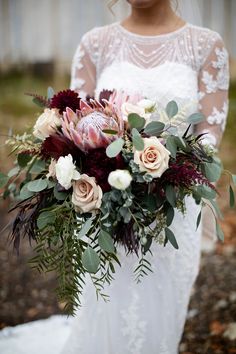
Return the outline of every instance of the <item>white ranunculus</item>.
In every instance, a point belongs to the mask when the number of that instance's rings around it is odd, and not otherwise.
[[[80,173],[76,170],[76,166],[73,162],[72,156],[70,154],[64,157],[60,157],[55,165],[56,177],[60,185],[66,189],[67,191],[72,185],[72,181],[74,180],[78,180],[80,177]]]
[[[129,187],[132,180],[132,177],[129,171],[127,170],[123,170],[117,169],[117,170],[110,172],[109,176],[108,177],[108,183],[113,187],[120,190],[124,190]]]
[[[61,121],[60,116],[57,109],[50,109],[46,108],[43,113],[39,116],[34,126],[33,131],[33,135],[37,138],[43,140],[55,132],[60,125],[61,127]]]
[[[141,172],[145,171],[149,174],[154,178],[159,177],[165,172],[169,165],[170,152],[167,150],[157,137],[152,137],[148,138],[144,138],[144,149],[141,151],[134,149],[134,162],[139,165],[139,168]]]
[[[153,110],[155,108],[156,104],[155,102],[149,99],[144,99],[140,100],[137,104],[138,106],[143,108],[146,111],[144,112],[149,112]]]
[[[124,102],[121,107],[122,117],[123,115],[123,120],[126,121],[128,120],[128,115],[132,113],[135,113],[142,117],[145,115],[145,110],[144,108],[134,104],[128,102]]]

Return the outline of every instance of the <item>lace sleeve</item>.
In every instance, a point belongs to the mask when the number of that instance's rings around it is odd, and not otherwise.
[[[199,73],[199,110],[206,116],[206,121],[197,125],[196,130],[197,133],[207,133],[203,139],[203,142],[218,147],[220,143],[225,126],[228,110],[228,97],[229,75],[228,54],[220,37],[218,35]]]
[[[89,32],[83,36],[83,37],[76,51],[72,62],[71,75],[71,81],[70,88],[80,93],[80,97],[85,98],[87,95],[94,96],[94,92],[96,85],[96,67],[94,59],[92,56],[97,53],[93,53],[90,48],[90,43]]]

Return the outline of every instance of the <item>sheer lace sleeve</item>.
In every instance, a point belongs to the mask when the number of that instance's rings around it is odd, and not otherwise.
[[[225,126],[228,110],[228,97],[229,75],[228,54],[225,48],[222,40],[220,36],[218,36],[214,42],[206,59],[203,64],[199,73],[199,110],[206,116],[206,121],[199,124],[196,128],[196,133],[207,133],[203,139],[203,142],[213,145],[214,147],[218,147],[220,143]]]
[[[91,47],[91,36],[89,32],[83,36],[81,41],[76,51],[72,62],[71,75],[71,81],[70,88],[80,93],[81,98],[85,98],[87,94],[94,97],[94,92],[96,85],[96,65],[95,60],[96,52],[95,48]]]

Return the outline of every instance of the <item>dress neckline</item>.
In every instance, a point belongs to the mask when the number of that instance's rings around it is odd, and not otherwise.
[[[116,24],[119,30],[125,34],[129,35],[131,37],[139,39],[149,39],[168,38],[176,35],[180,33],[186,29],[189,25],[189,23],[187,22],[182,26],[174,31],[161,34],[153,35],[143,35],[127,30],[123,25],[122,27],[121,22],[116,22]]]

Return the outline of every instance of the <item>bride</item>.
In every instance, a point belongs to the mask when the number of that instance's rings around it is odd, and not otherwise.
[[[154,100],[161,106],[173,99],[188,110],[194,112],[199,109],[206,117],[206,121],[196,126],[197,133],[206,133],[204,142],[215,146],[219,145],[227,116],[228,72],[228,56],[220,35],[213,31],[187,23],[177,15],[170,0],[127,0],[131,7],[131,14],[121,22],[93,29],[84,35],[73,59],[71,88],[78,91],[82,97],[88,95],[98,97],[101,90],[122,90],[129,94],[137,93]],[[137,262],[136,256],[126,256],[122,249],[119,249],[122,267],[116,271],[115,281],[105,290],[110,296],[110,302],[97,301],[93,286],[89,284],[85,290],[82,307],[74,321],[72,331],[62,353],[68,354],[176,354],[183,331],[191,290],[199,269],[201,232],[195,228],[198,208],[190,197],[187,203],[188,213],[183,217],[180,213],[176,215],[172,228],[178,240],[179,247],[177,251],[172,247],[152,246],[153,253],[149,260],[153,263],[154,272],[146,277],[140,284],[134,283],[133,270]]]

